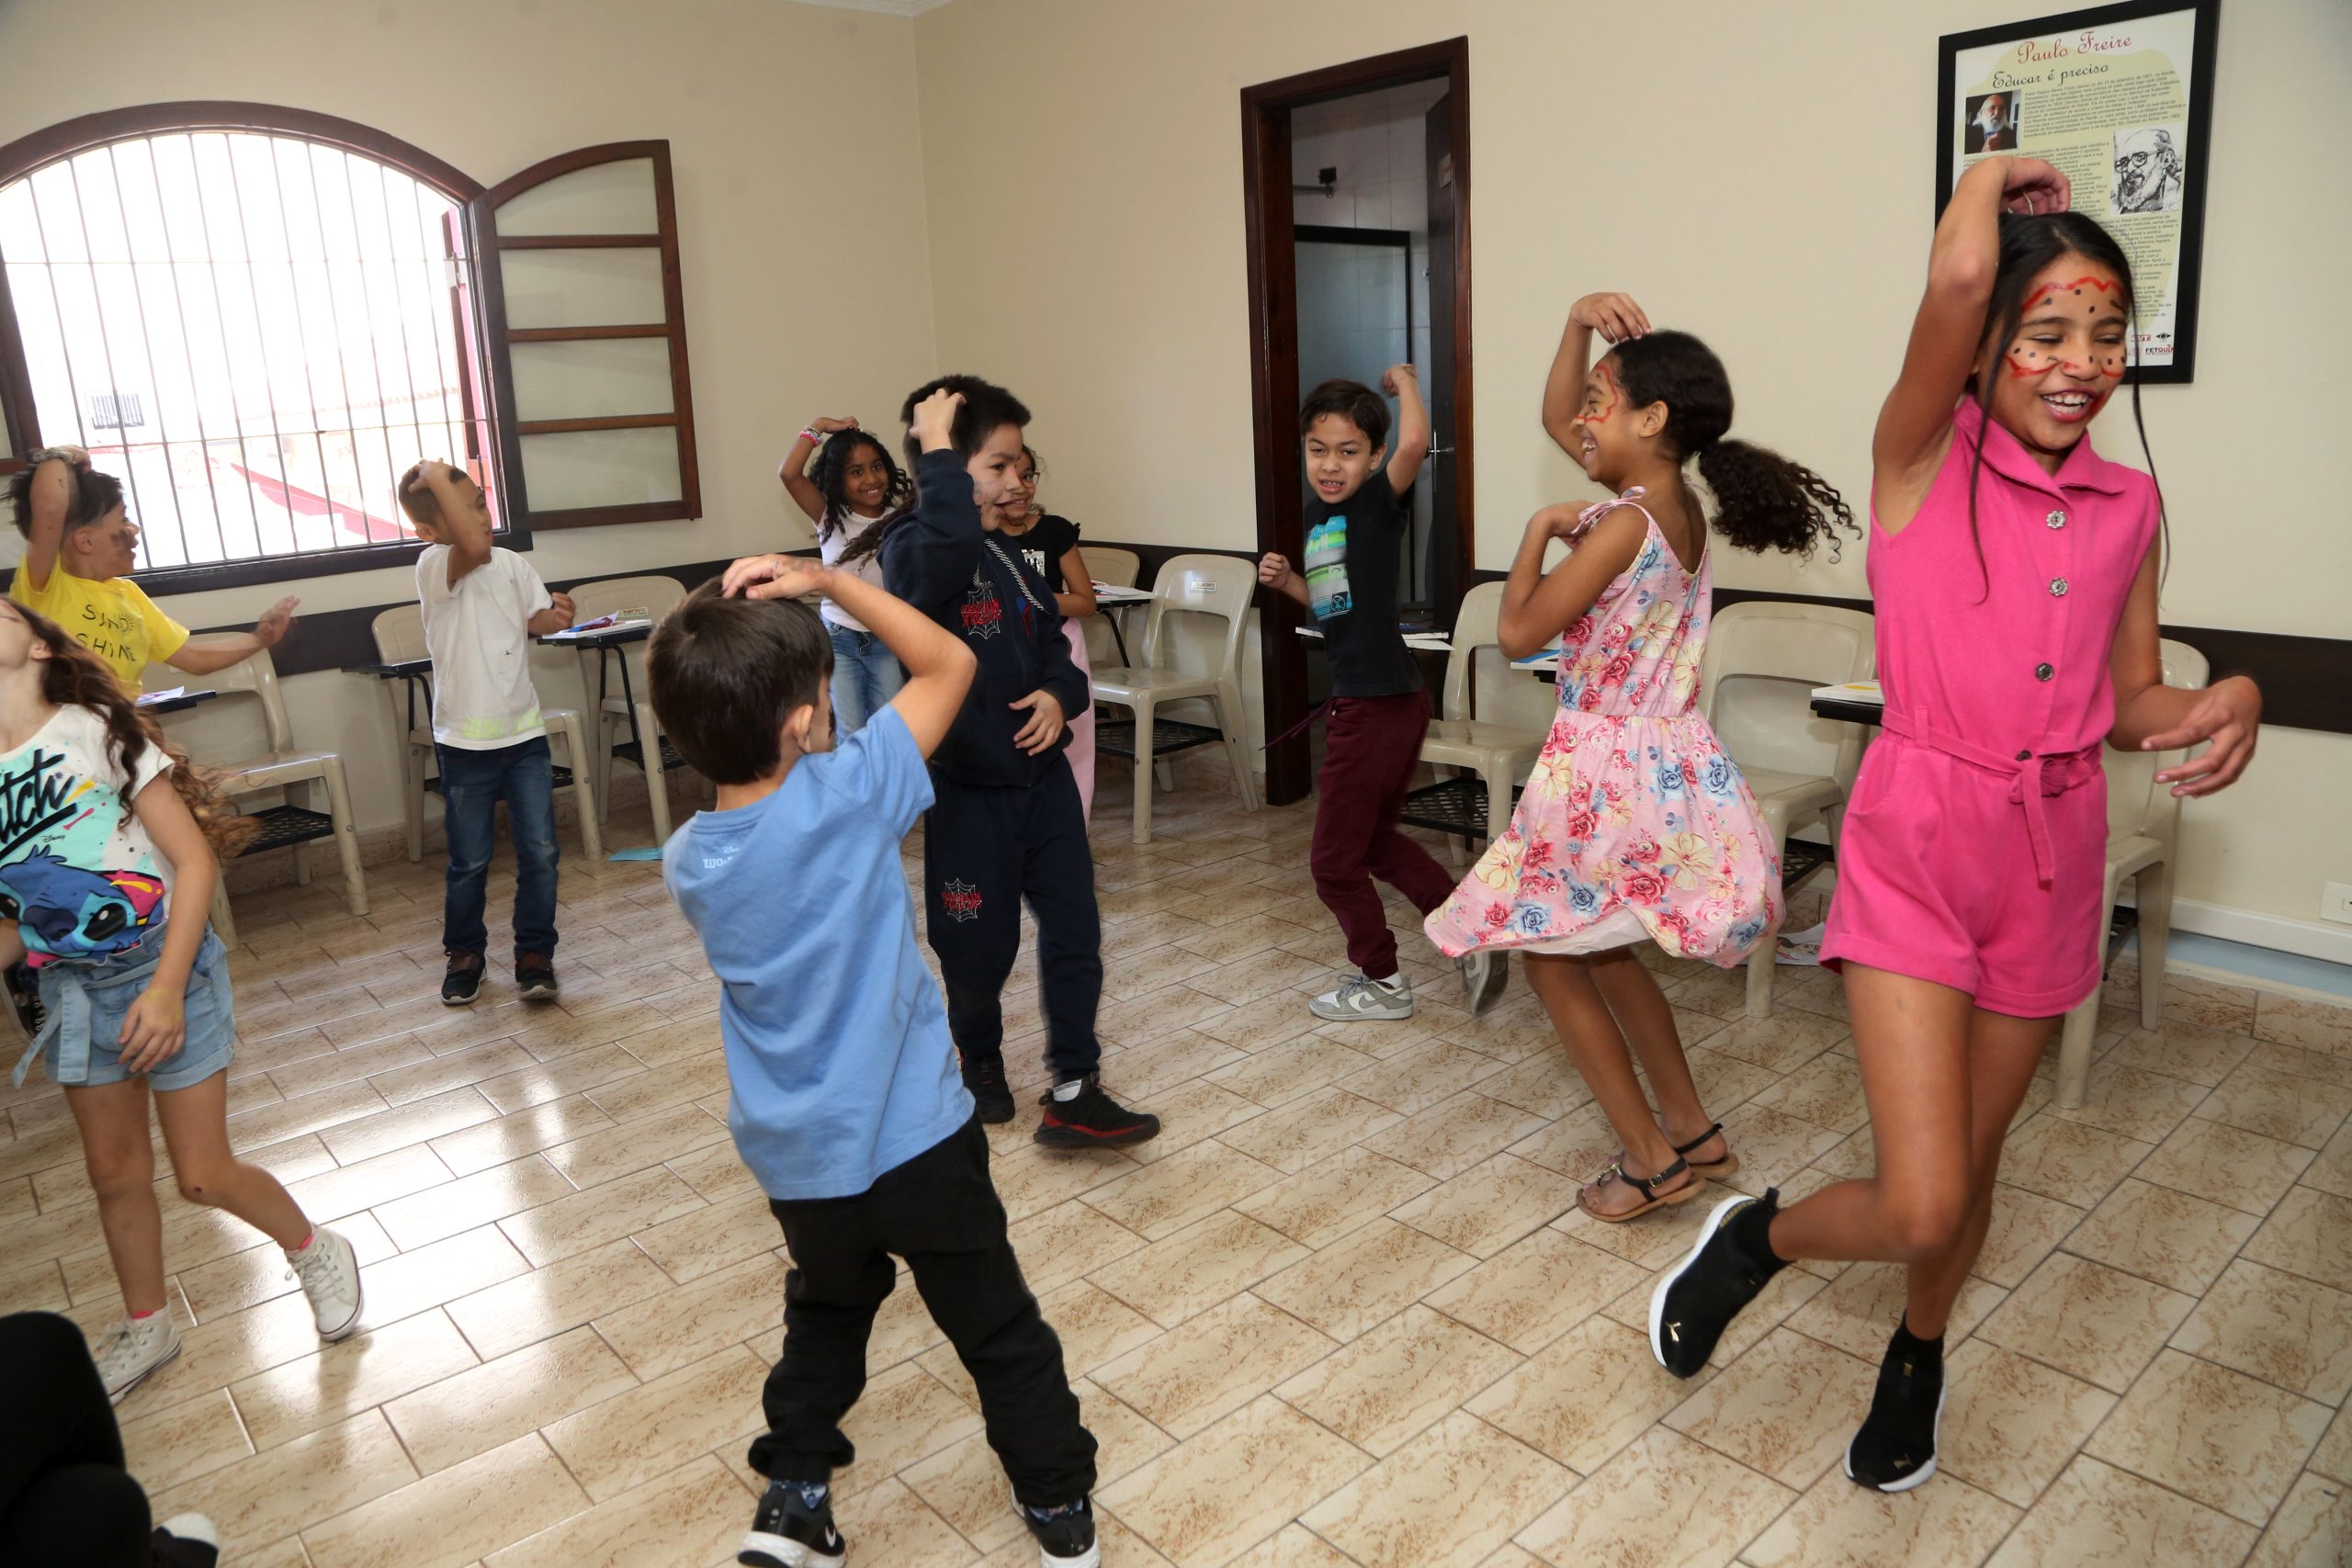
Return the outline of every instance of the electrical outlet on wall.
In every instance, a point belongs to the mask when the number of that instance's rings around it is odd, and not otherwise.
[[[2329,883],[2324,886],[2322,907],[2322,917],[2327,920],[2352,924],[2352,885],[2338,883]]]

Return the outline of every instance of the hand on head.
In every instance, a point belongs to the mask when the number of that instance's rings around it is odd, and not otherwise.
[[[920,447],[927,452],[950,446],[953,423],[956,412],[965,402],[963,394],[941,388],[916,406],[910,425]]]
[[[2047,215],[2070,210],[2071,185],[2067,175],[2043,160],[2028,157],[2013,157],[2002,160],[2004,184],[2001,200],[2004,211],[2022,215]]]
[[[805,557],[775,554],[740,558],[728,568],[722,578],[722,596],[761,599],[797,598],[821,592],[827,570],[820,560]]]
[[[1605,291],[1587,295],[1574,303],[1569,313],[1571,322],[1600,333],[1606,342],[1613,344],[1646,334],[1652,329],[1648,317],[1629,294]]]

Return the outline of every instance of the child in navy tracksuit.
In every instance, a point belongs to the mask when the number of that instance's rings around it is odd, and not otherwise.
[[[1089,684],[1071,660],[1052,591],[984,522],[984,513],[1018,476],[1028,410],[1006,390],[972,376],[949,376],[917,389],[901,411],[909,422],[918,403],[942,389],[961,398],[947,451],[907,452],[918,483],[917,506],[867,535],[851,552],[878,551],[888,590],[962,637],[978,660],[978,674],[949,735],[930,760],[935,802],[925,817],[924,902],[928,940],[941,962],[951,1032],[982,1122],[1008,1122],[1015,1111],[1002,1060],[1001,992],[1019,950],[1019,905],[1025,898],[1037,921],[1042,998],[1052,1079],[1035,1139],[1051,1148],[1119,1147],[1156,1136],[1158,1118],[1124,1109],[1101,1089],[1095,1022],[1102,979],[1093,872],[1081,805],[1067,758],[1068,721],[1089,706]]]

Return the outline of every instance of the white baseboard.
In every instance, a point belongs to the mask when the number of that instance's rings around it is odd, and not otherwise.
[[[2273,916],[2177,897],[2173,903],[2172,925],[2176,929],[2254,946],[2352,966],[2352,926]]]

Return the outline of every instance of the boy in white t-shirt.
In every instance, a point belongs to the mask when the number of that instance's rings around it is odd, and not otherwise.
[[[514,842],[517,879],[514,918],[516,983],[526,999],[548,999],[559,994],[554,965],[558,852],[554,833],[550,752],[528,666],[528,638],[570,627],[575,609],[569,596],[551,592],[519,554],[492,545],[492,524],[484,492],[464,471],[440,460],[413,466],[399,482],[400,503],[427,547],[417,561],[418,590],[435,675],[434,725],[449,852],[443,932],[448,964],[440,993],[446,1005],[461,1006],[476,1000],[485,965],[485,885],[495,841],[495,805],[504,799]]]

